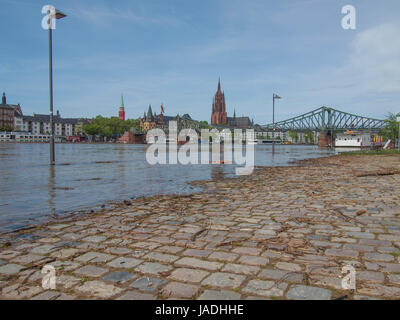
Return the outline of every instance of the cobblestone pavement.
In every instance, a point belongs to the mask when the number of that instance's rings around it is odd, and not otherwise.
[[[160,196],[136,200],[102,212],[71,217],[16,234],[13,239],[5,241],[4,236],[0,257],[0,290],[2,299],[336,299],[400,299],[400,174],[377,176],[358,176],[363,172],[387,169],[400,169],[400,156],[337,156],[301,162],[297,167],[260,168],[251,176],[215,181],[197,182],[205,188],[203,192],[185,196]],[[342,267],[346,265],[353,265],[356,271],[356,290],[342,290]],[[56,290],[42,289],[43,265],[52,265],[56,272]]]

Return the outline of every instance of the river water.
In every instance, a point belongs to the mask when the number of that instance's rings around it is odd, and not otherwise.
[[[146,145],[94,144],[56,144],[56,166],[49,166],[49,144],[0,143],[0,233],[7,232],[49,219],[50,217],[97,206],[113,200],[119,200],[161,194],[175,194],[198,191],[187,183],[188,181],[234,176],[235,166],[231,164],[171,165],[150,165],[146,160]],[[255,166],[284,166],[295,160],[320,157],[333,152],[319,149],[315,146],[276,145],[273,152],[272,145],[255,145]]]

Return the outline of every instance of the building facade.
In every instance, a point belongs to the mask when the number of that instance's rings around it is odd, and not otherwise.
[[[142,131],[146,132],[152,129],[157,128],[161,129],[165,132],[169,132],[169,121],[177,121],[177,129],[180,130],[184,128],[193,129],[200,131],[200,122],[192,119],[189,114],[185,114],[181,116],[179,114],[175,116],[167,116],[163,114],[163,108],[161,108],[162,112],[158,115],[152,111],[151,105],[149,105],[147,113],[145,111],[142,118],[139,118],[140,122],[140,127]]]
[[[149,105],[147,113],[145,111],[143,117],[144,118],[139,118],[140,122],[140,126],[143,131],[147,131],[156,128],[167,129],[168,127],[169,121],[176,120],[179,118],[179,114],[175,117],[171,116],[166,116],[161,112],[158,116],[155,112],[153,113],[151,105]],[[186,119],[191,120],[191,117],[187,114],[186,114],[181,117]]]
[[[21,108],[19,104],[15,105],[7,104],[6,96],[4,92],[3,91],[2,99],[0,107],[0,128],[6,129],[12,132],[15,128],[15,121],[16,117],[22,117],[22,112]]]
[[[224,92],[221,91],[221,87],[220,80],[218,82],[218,86],[217,91],[213,99],[212,109],[211,122],[212,125],[227,125],[227,118],[226,105]]]
[[[15,122],[14,127],[15,131],[29,132],[36,135],[43,134],[50,134],[51,131],[50,126],[50,116],[42,114],[33,114],[33,116],[19,116],[15,117]],[[82,118],[61,118],[59,111],[57,111],[57,115],[53,116],[54,130],[54,135],[66,137],[67,136],[78,136],[83,134],[82,130],[84,124],[89,124],[89,120]]]
[[[226,110],[226,104],[224,92],[221,89],[220,79],[218,85],[217,91],[213,99],[212,107],[211,124],[214,125],[222,125],[232,127],[242,128],[246,128],[253,127],[254,123],[249,119],[251,118],[243,116],[241,117],[236,117],[236,111],[234,110],[233,117],[228,117]]]

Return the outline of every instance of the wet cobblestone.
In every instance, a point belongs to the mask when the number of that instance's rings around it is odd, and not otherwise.
[[[400,169],[400,157],[396,155],[389,156],[340,156],[304,161],[294,167],[258,168],[251,176],[196,182],[204,188],[203,192],[181,196],[159,196],[131,201],[131,205],[121,204],[95,214],[77,215],[22,232],[11,234],[2,240],[3,246],[0,251],[0,299],[39,299],[46,300],[79,299],[332,299],[345,295],[350,299],[400,299],[400,175],[357,177],[354,172],[372,172],[377,169]],[[353,265],[356,272],[356,288],[353,292],[342,288],[342,267]],[[54,266],[56,274],[56,290],[42,289],[42,268],[46,265]]]

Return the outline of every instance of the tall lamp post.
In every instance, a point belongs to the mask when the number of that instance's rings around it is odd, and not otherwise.
[[[282,98],[278,95],[274,93],[273,96],[273,146],[275,143],[275,99],[280,99]]]
[[[52,60],[52,27],[53,19],[60,19],[66,17],[65,14],[57,10],[52,14],[50,12],[49,27],[49,81],[50,103],[50,135],[51,133],[50,140],[50,165],[55,165],[55,147],[54,134],[53,111],[53,83]]]
[[[399,127],[398,142],[398,148],[400,151],[400,113],[399,113],[396,115],[397,121],[399,123]]]

